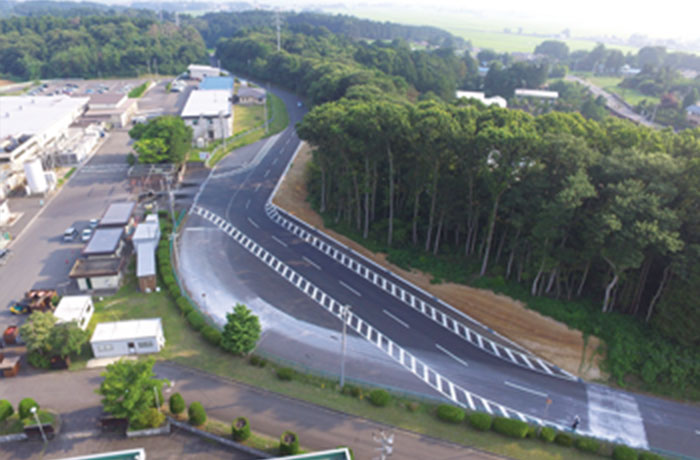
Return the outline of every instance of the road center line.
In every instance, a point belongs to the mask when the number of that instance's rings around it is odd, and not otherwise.
[[[250,198],[249,200],[247,200],[245,207],[247,209],[248,209],[251,202]]]
[[[455,355],[440,345],[439,344],[435,344],[436,348],[437,348],[444,353],[453,359],[466,367],[468,367],[468,363]]]
[[[255,222],[249,217],[247,219],[254,227],[259,229],[260,228],[258,224]]]
[[[285,247],[288,247],[287,243],[284,242],[275,236],[273,234],[272,239],[274,240],[281,245]]]
[[[262,184],[260,183],[259,182],[255,188],[255,192],[257,192]]]
[[[267,178],[270,172],[270,169],[267,169],[264,175],[264,178]]]
[[[539,396],[547,398],[548,394],[543,392],[528,388],[508,381],[504,381],[504,384],[513,388],[526,392]]]
[[[272,165],[275,165],[277,162],[279,158],[276,157],[272,162]]]
[[[309,264],[319,270],[321,270],[321,267],[305,256],[302,256],[302,259]]]
[[[356,295],[361,297],[362,295],[362,294],[347,284],[341,280],[339,280],[339,283],[344,287],[352,292]]]
[[[406,328],[410,328],[408,324],[404,321],[397,317],[391,313],[384,309],[383,312],[384,313],[391,318]]]

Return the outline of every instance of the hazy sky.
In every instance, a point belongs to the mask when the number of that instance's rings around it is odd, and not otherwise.
[[[292,0],[296,5],[307,4],[343,4],[352,7],[386,4],[421,6],[428,13],[435,12],[436,6],[458,11],[485,11],[492,21],[502,18],[506,22],[520,19],[550,25],[558,25],[576,30],[605,31],[607,35],[628,36],[633,33],[638,33],[656,37],[692,39],[700,38],[700,0],[666,0],[653,2],[648,0],[531,0],[500,0],[480,1],[458,0],[381,0],[377,1],[309,0]],[[283,5],[291,3],[283,0],[272,1],[272,3]]]

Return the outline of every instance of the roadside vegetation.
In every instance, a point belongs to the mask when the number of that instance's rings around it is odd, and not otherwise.
[[[140,98],[144,93],[150,84],[150,81],[145,81],[145,82],[129,91],[128,96],[130,98]]]

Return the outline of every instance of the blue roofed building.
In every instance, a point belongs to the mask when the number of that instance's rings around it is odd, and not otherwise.
[[[198,89],[203,90],[224,90],[233,91],[234,85],[234,79],[231,77],[223,77],[219,76],[217,77],[205,77],[199,85]]]
[[[700,126],[700,104],[697,104],[686,107],[686,112],[688,121],[692,124]]]

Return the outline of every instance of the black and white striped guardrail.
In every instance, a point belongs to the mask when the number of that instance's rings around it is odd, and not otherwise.
[[[414,355],[398,345],[356,314],[351,311],[345,317],[346,325],[387,354],[396,362],[437,391],[447,399],[458,405],[472,410],[521,420],[525,422],[540,425],[546,424],[540,418],[529,415],[472,393],[437,373]],[[269,252],[230,223],[220,216],[198,205],[193,205],[191,212],[212,223],[257,258],[304,293],[334,316],[343,321],[343,305],[318,288]],[[564,428],[548,422],[547,425]]]
[[[300,222],[296,217],[290,215],[276,206],[268,202],[265,208],[266,212],[270,219],[307,242],[318,250],[332,258],[388,293],[405,304],[477,347],[497,357],[528,369],[549,375],[574,380],[574,376],[554,365],[538,357],[504,345],[484,336],[457,319],[453,316],[447,314],[410,292],[379,272],[385,270],[363,256],[336,242],[334,242],[346,250],[342,251],[323,240],[330,237],[321,238],[308,230],[308,224]],[[406,284],[427,297],[435,298],[407,281]],[[449,305],[437,300],[441,304],[458,314],[462,314]],[[357,258],[348,256],[345,251],[353,254]],[[476,320],[467,317],[470,321],[479,324]],[[358,261],[363,258],[364,262]]]

